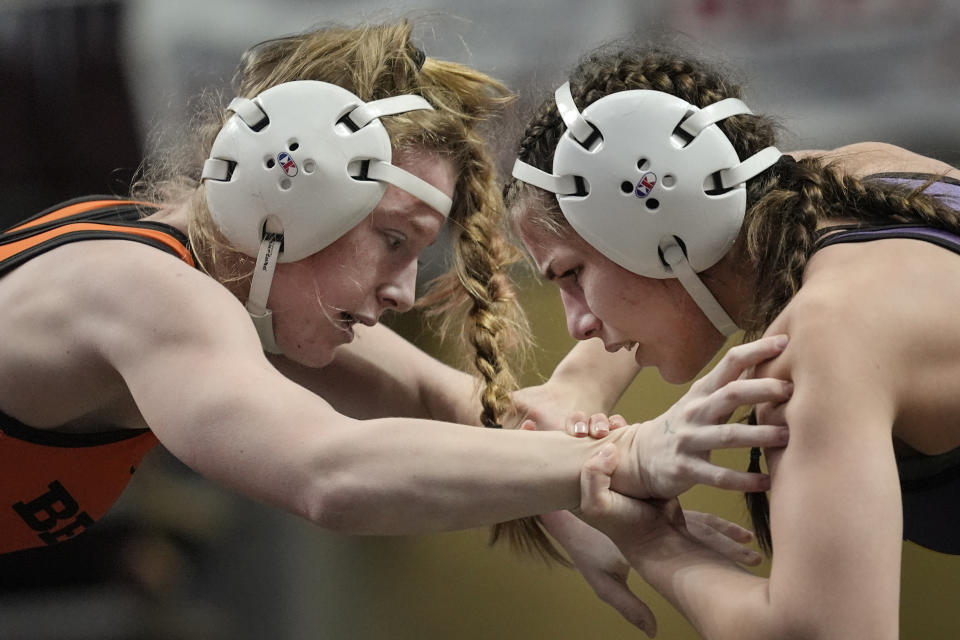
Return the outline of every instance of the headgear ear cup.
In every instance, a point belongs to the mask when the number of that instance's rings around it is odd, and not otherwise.
[[[420,96],[397,96],[368,104],[340,86],[318,81],[293,81],[271,87],[251,100],[239,99],[230,104],[235,113],[217,135],[203,173],[207,202],[217,228],[237,249],[254,257],[261,244],[264,225],[271,217],[280,228],[271,230],[285,235],[281,262],[297,261],[324,248],[357,224],[377,205],[385,190],[385,182],[365,175],[372,163],[391,163],[392,150],[388,133],[378,117],[432,107]],[[421,197],[407,185],[400,186]],[[438,191],[425,183],[427,190]],[[429,202],[431,194],[421,198]]]
[[[574,105],[568,82],[556,91],[557,106],[568,128],[555,147],[552,176],[517,160],[513,176],[556,193],[561,210],[575,231],[606,257],[635,274],[653,278],[677,278],[720,331],[726,335],[736,332],[736,326],[695,274],[717,263],[731,248],[738,235],[746,207],[745,181],[775,163],[781,153],[772,146],[741,162],[730,141],[714,123],[732,115],[751,113],[739,99],[728,99],[701,109],[673,95],[657,91],[635,90],[612,93],[590,104],[581,114]]]
[[[452,205],[450,198],[430,184],[391,164],[392,149],[389,136],[379,117],[432,107],[424,98],[409,94],[366,103],[344,88],[326,82],[303,80],[279,84],[250,99],[236,98],[229,107],[235,112],[217,135],[202,174],[208,206],[215,225],[229,243],[244,254],[258,257],[248,306],[266,349],[276,351],[267,299],[275,263],[297,261],[322,250],[359,223],[376,207],[389,183],[410,192],[446,217]]]

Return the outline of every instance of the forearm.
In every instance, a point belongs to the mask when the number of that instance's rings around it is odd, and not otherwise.
[[[787,637],[823,637],[804,635],[799,628],[791,628],[786,611],[777,611],[769,596],[769,580],[753,574],[708,548],[684,535],[674,532],[645,543],[634,545],[628,542],[619,546],[635,570],[682,614],[706,640],[768,640]]]
[[[317,490],[306,497],[306,515],[324,527],[351,533],[404,534],[475,527],[551,511],[574,508],[579,504],[579,468],[601,442],[574,439],[562,433],[475,429],[461,425],[409,419],[382,419],[357,422],[348,437],[344,432],[328,438],[316,452],[313,463],[314,475],[322,481],[311,485]]]
[[[798,638],[814,640],[845,640],[851,636],[895,640],[899,633],[895,612],[867,603],[874,611],[870,614],[831,611],[829,606],[811,606],[819,599],[816,594],[831,590],[831,581],[842,577],[824,575],[821,581],[809,581],[806,576],[773,568],[769,579],[755,575],[683,534],[674,531],[651,542],[621,542],[619,547],[633,568],[689,621],[706,640],[774,640],[784,638]],[[871,587],[863,585],[865,592]]]

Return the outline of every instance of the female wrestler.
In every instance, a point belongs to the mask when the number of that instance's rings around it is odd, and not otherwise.
[[[769,522],[776,551],[769,579],[747,573],[685,536],[672,507],[663,509],[609,492],[608,475],[616,465],[617,452],[593,459],[584,474],[584,509],[589,521],[608,533],[643,577],[659,590],[708,638],[897,637],[901,538],[947,553],[960,553],[957,511],[960,500],[960,396],[956,382],[960,369],[960,259],[960,170],[887,144],[865,143],[832,150],[779,154],[771,119],[749,113],[738,87],[703,63],[662,50],[622,47],[588,55],[553,99],[546,101],[528,127],[513,175],[540,188],[514,183],[510,202],[525,243],[545,276],[559,284],[571,333],[577,338],[599,337],[611,348],[634,343],[637,363],[657,367],[665,380],[679,382],[692,378],[738,326],[750,337],[783,333],[791,336],[786,352],[757,371],[791,381],[796,387],[788,403],[762,403],[756,412],[760,421],[788,424],[792,434],[787,448],[766,450],[771,480]],[[767,520],[758,508],[758,536]]]
[[[108,509],[145,453],[158,441],[194,470],[215,481],[337,531],[387,534],[470,527],[579,505],[578,470],[599,442],[576,441],[559,434],[469,428],[482,420],[471,382],[373,326],[386,310],[405,311],[413,304],[417,258],[449,217],[456,226],[455,271],[435,296],[472,298],[470,340],[477,347],[491,391],[483,391],[484,423],[494,424],[506,396],[500,362],[513,299],[501,269],[507,258],[494,226],[501,201],[480,127],[509,99],[501,84],[458,64],[424,58],[410,43],[409,23],[367,27],[322,29],[265,43],[247,52],[237,76],[237,100],[214,111],[187,166],[171,165],[165,179],[149,179],[133,199],[84,198],[56,207],[6,231],[0,239],[0,412],[4,510],[0,520],[0,552],[51,544],[80,534]],[[654,423],[622,428],[608,436],[625,454],[616,486],[632,496],[673,495],[700,480],[739,490],[764,488],[765,476],[719,469],[703,459],[713,446],[774,445],[786,440],[783,427],[743,428],[732,443],[711,427],[733,409],[727,396],[708,390],[685,425],[699,435],[668,461]],[[360,335],[348,365],[366,376],[325,396],[317,395],[330,381],[310,376]],[[733,382],[752,401],[786,398],[781,384]],[[771,343],[743,351],[746,366],[772,356],[779,349]],[[330,405],[366,406],[353,418]],[[671,473],[670,465],[689,462],[686,473]],[[716,380],[718,389],[737,377]]]

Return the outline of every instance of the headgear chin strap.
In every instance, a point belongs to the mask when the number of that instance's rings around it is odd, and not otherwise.
[[[213,222],[231,245],[257,260],[247,306],[266,351],[279,353],[273,333],[271,312],[266,306],[276,262],[294,262],[322,250],[363,220],[377,206],[389,183],[412,194],[446,217],[453,201],[439,189],[391,163],[391,139],[379,118],[415,110],[434,109],[422,96],[400,95],[365,103],[349,91],[331,83],[303,80],[277,84],[251,99],[235,98],[227,108],[234,113],[218,134],[201,173]]]
[[[730,116],[752,113],[740,99],[728,98],[701,109],[672,94],[648,90],[621,91],[603,97],[580,112],[573,100],[568,82],[555,91],[556,105],[567,128],[554,151],[553,172],[549,174],[517,159],[512,172],[513,177],[556,194],[561,210],[575,231],[602,254],[631,272],[650,278],[676,278],[720,332],[729,337],[738,328],[697,274],[717,263],[732,246],[738,235],[746,207],[746,181],[773,165],[782,154],[774,147],[767,147],[741,162],[733,146],[716,123]]]

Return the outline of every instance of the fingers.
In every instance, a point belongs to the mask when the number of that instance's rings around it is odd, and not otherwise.
[[[745,372],[757,365],[778,355],[787,347],[788,339],[786,335],[776,335],[762,338],[755,341],[736,346],[728,350],[716,366],[702,381],[708,392],[715,390],[738,378]]]
[[[589,435],[594,438],[602,438],[609,434],[610,428],[610,422],[606,415],[607,414],[598,413],[591,416],[589,423]]]
[[[751,533],[741,527],[715,516],[717,526],[711,526],[708,520],[693,516],[698,512],[685,512],[687,519],[687,529],[691,535],[703,544],[732,561],[749,566],[755,566],[761,563],[762,559],[761,554],[754,550],[744,546],[742,542],[725,533],[729,531],[742,538],[744,532]],[[698,516],[704,516],[712,514],[698,514]]]
[[[585,414],[579,410],[570,415],[565,422],[565,431],[570,435],[577,437],[583,437],[589,434],[589,429]]]
[[[609,418],[610,428],[611,431],[621,428],[626,427],[628,424],[626,420],[621,414],[615,414]]]
[[[623,583],[610,576],[604,576],[594,589],[598,597],[616,610],[629,622],[640,629],[649,637],[655,637],[657,630],[657,624],[655,616],[650,608],[642,601]]]
[[[770,490],[770,478],[766,474],[732,470],[698,458],[687,458],[683,475],[692,483],[704,484],[722,489],[744,492],[764,492]]]
[[[716,449],[743,448],[749,447],[776,448],[787,446],[789,438],[789,430],[786,426],[770,425],[752,425],[740,423],[729,423],[700,427],[693,429],[686,429],[678,436],[680,448],[690,453],[711,451]]]
[[[608,417],[605,413],[596,413],[587,418],[583,412],[576,412],[567,419],[565,427],[568,434],[577,437],[584,437],[589,436],[596,439],[602,438],[609,434],[611,430],[628,426],[622,415],[617,414]]]
[[[688,510],[683,511],[689,526],[692,523],[702,526],[709,527],[719,532],[725,536],[741,544],[746,544],[752,542],[754,538],[753,532],[743,527],[738,524],[725,519],[715,514]]]
[[[735,380],[710,393],[708,397],[701,400],[696,412],[707,423],[725,423],[737,408],[744,405],[756,405],[766,403],[783,407],[793,394],[793,382],[771,378],[753,379]]]
[[[766,403],[756,406],[757,418],[765,424],[782,425],[786,425],[786,403]]]
[[[586,461],[581,471],[582,484],[589,484],[592,490],[598,489],[605,491],[609,490],[612,474],[618,464],[619,453],[617,447],[612,444],[606,444]]]

